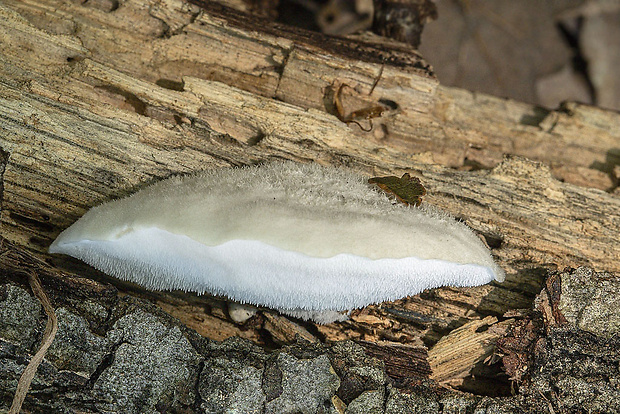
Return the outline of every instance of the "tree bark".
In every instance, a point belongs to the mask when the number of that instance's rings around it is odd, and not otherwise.
[[[163,317],[146,305],[150,301],[191,329],[179,328],[218,341],[237,335],[270,350],[295,343],[298,336],[315,345],[352,338],[371,355],[382,355],[394,384],[411,387],[428,378],[463,390],[497,395],[509,392],[510,385],[499,364],[486,364],[495,352],[494,345],[520,318],[504,315],[517,309],[530,309],[550,270],[586,266],[612,273],[620,271],[618,166],[620,162],[620,114],[574,103],[551,110],[438,85],[429,65],[412,49],[375,36],[335,38],[309,33],[252,18],[218,4],[200,2],[201,7],[176,0],[78,3],[47,0],[35,2],[7,1],[0,5],[0,160],[2,170],[2,282],[24,286],[21,275],[30,269],[39,273],[56,306],[85,319],[94,333],[107,339],[116,323],[138,307]],[[464,221],[484,238],[507,275],[507,281],[474,288],[439,288],[419,295],[354,311],[349,321],[321,326],[294,320],[263,309],[242,325],[229,318],[225,298],[147,291],[105,276],[71,258],[52,257],[45,252],[54,237],[91,207],[171,175],[227,166],[250,164],[276,158],[343,166],[367,176],[411,174],[420,178],[429,192],[423,202],[436,205]],[[345,107],[348,112],[387,102],[390,110],[374,120],[369,132],[336,117],[333,97],[341,83]],[[92,386],[110,365],[100,364],[99,369],[85,370]],[[455,342],[466,357],[453,358]],[[18,353],[31,349],[30,336]],[[393,394],[383,388],[383,403]],[[412,382],[398,376],[404,369]],[[355,399],[339,396],[346,405]],[[194,409],[205,404],[187,402]],[[281,370],[288,362],[277,361]]]

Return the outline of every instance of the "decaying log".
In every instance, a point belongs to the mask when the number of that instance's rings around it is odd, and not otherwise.
[[[21,274],[36,270],[56,306],[66,309],[65,322],[78,315],[88,327],[83,335],[99,335],[106,344],[122,344],[106,336],[123,331],[117,323],[141,308],[169,327],[177,324],[147,305],[150,301],[181,322],[181,329],[201,356],[187,357],[188,364],[218,346],[230,354],[255,351],[254,369],[278,373],[293,364],[284,356],[269,356],[262,350],[286,347],[302,337],[308,349],[341,340],[354,339],[368,355],[382,356],[391,382],[412,391],[435,381],[465,390],[495,395],[510,392],[510,384],[494,354],[496,340],[523,320],[505,313],[530,308],[551,270],[585,265],[601,271],[620,273],[618,166],[620,162],[620,114],[569,102],[557,111],[440,86],[427,63],[412,49],[374,36],[332,38],[254,19],[217,4],[200,2],[202,7],[180,1],[79,2],[45,1],[4,1],[0,9],[0,161],[2,193],[0,279],[12,295],[24,286]],[[353,311],[348,321],[321,326],[290,319],[263,308],[243,324],[230,319],[225,298],[145,291],[139,287],[112,279],[70,258],[49,256],[45,250],[55,236],[91,207],[171,175],[227,166],[257,163],[272,158],[344,166],[367,176],[411,174],[420,178],[429,192],[423,202],[436,205],[464,221],[484,238],[508,276],[505,283],[466,289],[448,287],[426,291],[416,296]],[[350,372],[346,361],[330,358],[342,384],[348,384],[332,403],[349,405],[364,393],[364,404],[387,403],[397,392]],[[347,111],[388,102],[390,111],[374,120],[371,132],[338,120],[333,103],[336,84],[342,84]],[[95,386],[114,363],[107,359],[70,380]],[[213,384],[190,370],[201,386],[196,405],[186,401],[184,406],[207,410]],[[219,345],[198,339],[195,333],[219,341],[233,336],[247,338],[263,349]],[[1,336],[6,351],[27,354],[29,345],[11,349],[13,337]],[[262,384],[266,401],[285,391]],[[251,368],[238,366],[238,373],[257,374]],[[116,348],[99,345],[113,359]],[[462,347],[461,358],[453,358],[454,346]],[[462,396],[473,405],[481,402],[478,397]],[[322,367],[317,350],[310,359]],[[404,380],[402,371],[411,372],[411,381]],[[50,372],[65,368],[49,363]],[[209,370],[217,371],[216,362],[210,360]]]

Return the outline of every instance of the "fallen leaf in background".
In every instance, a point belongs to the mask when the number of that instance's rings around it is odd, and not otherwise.
[[[584,74],[577,71],[573,68],[571,64],[567,63],[564,67],[557,72],[541,78],[536,82],[536,92],[538,99],[536,103],[545,107],[550,108],[558,107],[559,103],[566,100],[584,103],[592,103],[592,93],[590,85]]]
[[[588,65],[588,73],[595,91],[596,102],[598,106],[613,109],[620,110],[620,77],[617,72],[620,65],[620,11],[610,12],[603,12],[585,17],[580,38],[581,48]]]
[[[422,35],[421,53],[433,66],[441,83],[531,103],[540,103],[536,91],[536,84],[538,79],[560,71],[571,60],[572,51],[556,26],[556,16],[563,11],[579,6],[584,1],[564,0],[545,2],[526,0],[516,2],[509,0],[499,0],[491,2],[479,0],[460,1],[450,0],[437,0],[439,19],[427,24]]]

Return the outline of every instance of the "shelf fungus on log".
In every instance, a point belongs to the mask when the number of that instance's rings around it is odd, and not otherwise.
[[[489,251],[472,230],[437,209],[428,206],[414,207],[396,204],[363,177],[341,169],[289,162],[272,162],[259,166],[217,169],[186,176],[175,176],[145,188],[126,198],[109,202],[93,208],[60,235],[49,248],[50,252],[71,255],[110,275],[134,282],[153,290],[180,290],[223,295],[239,302],[275,308],[285,313],[326,323],[347,317],[339,312],[416,294],[425,289],[443,286],[473,286],[504,279],[504,273],[494,262]]]

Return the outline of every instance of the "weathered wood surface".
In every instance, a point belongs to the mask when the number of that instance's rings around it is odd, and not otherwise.
[[[20,260],[23,251],[49,262],[64,272],[46,270],[48,287],[59,297],[84,284],[100,292],[110,288],[90,279],[113,283],[125,292],[148,298],[204,336],[220,340],[236,334],[271,348],[289,342],[298,334],[317,341],[347,339],[424,345],[430,349],[454,329],[519,308],[529,308],[549,268],[586,265],[609,272],[620,272],[618,170],[620,155],[620,114],[572,103],[554,112],[520,103],[439,86],[430,69],[415,52],[404,47],[385,49],[379,38],[357,42],[304,34],[287,28],[240,17],[238,13],[209,2],[204,9],[176,0],[161,1],[133,0],[108,8],[105,2],[79,3],[47,1],[4,1],[0,6],[0,143],[3,164],[1,233],[12,253],[3,255],[1,269],[15,272],[30,266],[42,269],[34,259]],[[468,289],[444,288],[353,312],[350,321],[323,326],[296,323],[271,312],[261,312],[241,327],[229,320],[224,299],[177,294],[150,293],[105,277],[76,261],[44,253],[53,238],[91,207],[173,174],[258,162],[275,157],[348,167],[368,176],[410,173],[421,178],[430,193],[424,200],[460,218],[485,238],[508,275],[506,282]],[[387,99],[398,107],[377,121],[369,133],[334,117],[331,98],[333,82],[346,82],[347,105],[360,108]],[[443,381],[464,387],[470,366]],[[483,361],[493,349],[485,347],[472,360]],[[475,343],[472,352],[490,335],[486,331]],[[372,96],[367,94],[381,72]]]

